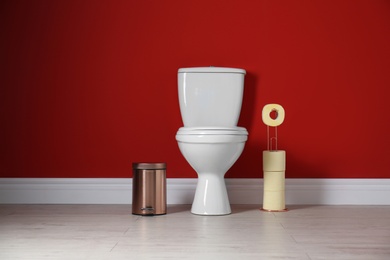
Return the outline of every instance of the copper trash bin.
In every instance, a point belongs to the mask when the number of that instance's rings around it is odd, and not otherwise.
[[[133,163],[133,176],[132,183],[133,187],[132,192],[132,214],[139,215],[161,215],[166,214],[166,163]]]

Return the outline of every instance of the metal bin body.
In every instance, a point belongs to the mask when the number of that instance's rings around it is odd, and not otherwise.
[[[132,213],[136,215],[159,215],[166,214],[166,163],[133,163],[133,186],[132,193],[133,191],[132,204]]]

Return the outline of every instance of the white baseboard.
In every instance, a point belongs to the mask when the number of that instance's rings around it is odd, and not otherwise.
[[[121,179],[112,178],[0,178],[0,204],[132,204],[132,178]],[[286,179],[286,205],[305,204],[330,205],[390,205],[390,179]],[[225,179],[231,204],[262,204],[263,179]],[[197,179],[182,178],[184,179],[167,179],[167,204],[191,204],[195,193]]]

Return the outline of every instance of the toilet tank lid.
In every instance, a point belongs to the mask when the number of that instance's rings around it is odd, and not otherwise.
[[[243,69],[236,68],[216,67],[211,66],[209,67],[198,67],[184,68],[180,68],[178,71],[178,73],[235,73],[246,74],[246,71]]]

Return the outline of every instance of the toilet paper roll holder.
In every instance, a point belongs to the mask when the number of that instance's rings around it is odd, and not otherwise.
[[[284,122],[285,112],[283,107],[277,104],[269,104],[265,106],[264,106],[263,110],[262,117],[264,123],[267,127],[267,151],[272,152],[277,152],[278,150],[278,132],[277,127]],[[287,208],[274,210],[275,209],[269,209],[261,208],[260,210],[268,212],[285,212],[289,210]],[[270,137],[270,127],[274,128],[274,133],[272,137]],[[278,110],[281,109],[282,113],[282,118],[278,119],[279,115]],[[285,203],[283,198],[283,204]],[[273,116],[270,115],[273,114]],[[284,188],[284,183],[283,186]]]

